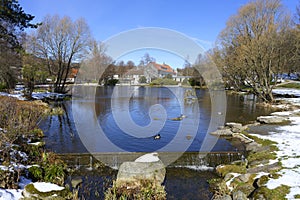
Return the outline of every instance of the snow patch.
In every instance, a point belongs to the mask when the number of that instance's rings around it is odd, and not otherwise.
[[[63,190],[65,188],[52,183],[42,182],[36,182],[32,184],[34,185],[34,186],[38,191],[43,192],[59,191]]]
[[[257,173],[255,177],[254,178],[254,179],[258,179],[262,177],[262,176],[269,175],[269,173],[264,172],[260,172],[258,173]]]
[[[156,153],[149,153],[147,154],[146,154],[136,159],[135,162],[157,162],[161,159],[158,158],[158,154]]]
[[[284,111],[286,112],[275,112],[270,114],[272,115],[283,116],[287,116],[291,115],[292,112],[288,111]]]
[[[240,175],[242,174],[236,173],[228,173],[234,176],[229,180],[226,182],[227,187],[231,192],[233,189],[234,188],[230,186],[231,183],[234,179],[235,178]]]
[[[28,143],[28,145],[32,145],[37,146],[42,145],[42,142],[36,142],[34,143]]]
[[[0,200],[18,200],[22,198],[23,197],[22,194],[22,190],[12,189],[4,189],[0,188]]]
[[[286,88],[279,88],[271,90],[274,92],[272,93],[283,95],[287,94],[290,95],[294,95],[298,97],[300,97],[300,89]]]
[[[5,96],[12,97],[16,98],[20,100],[26,100],[26,98],[22,96],[24,95],[22,94],[11,94],[3,92],[0,92],[0,96]]]
[[[198,165],[200,166],[192,165],[184,165],[186,166],[178,165],[180,166],[176,166],[174,167],[182,168],[186,168],[198,171],[213,171],[214,169],[214,167],[210,167],[205,165]]]

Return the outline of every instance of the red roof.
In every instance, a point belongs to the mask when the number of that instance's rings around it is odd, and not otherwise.
[[[77,74],[78,74],[79,68],[71,68],[71,69],[70,73],[69,78],[76,78]]]
[[[159,64],[154,62],[151,62],[151,63],[157,70],[162,71],[169,73],[176,74],[176,72],[168,65],[164,63],[163,64]]]

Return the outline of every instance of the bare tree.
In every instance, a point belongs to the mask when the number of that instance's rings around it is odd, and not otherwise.
[[[142,57],[140,61],[139,66],[146,66],[151,62],[155,62],[156,61],[155,58],[152,57],[148,54],[150,53],[145,53],[143,57]]]
[[[220,53],[219,67],[233,80],[237,78],[241,81],[245,82],[252,90],[256,95],[266,102],[273,102],[272,90],[277,81],[278,75],[284,71],[289,67],[291,59],[291,48],[289,48],[290,42],[288,33],[291,27],[291,21],[289,15],[285,13],[279,0],[257,0],[251,2],[240,8],[237,14],[233,16],[228,20],[226,28],[222,31],[219,37],[220,41]],[[236,76],[238,72],[239,77]]]
[[[36,35],[35,35],[37,43],[37,55],[35,56],[45,59],[47,62],[48,70],[50,75],[54,75],[56,79],[54,85],[54,91],[62,93],[66,92],[65,87],[72,63],[81,59],[86,52],[90,44],[91,38],[90,31],[88,26],[84,19],[79,19],[73,22],[69,17],[49,16],[49,15],[44,18],[42,25],[38,29]]]
[[[293,46],[295,47],[294,52],[294,62],[295,62],[290,71],[291,73],[295,73],[295,71],[300,79],[300,1],[299,4],[296,9],[296,16],[294,24],[295,24],[295,28],[294,28],[292,33],[290,34],[294,35],[290,38],[292,38],[292,43],[296,44]]]
[[[80,77],[86,81],[90,82],[91,81],[98,81],[100,84],[106,75],[106,71],[109,65],[113,62],[112,58],[108,56],[105,54],[106,48],[105,44],[104,43],[93,40],[92,43],[90,50],[88,54],[87,58],[82,61],[81,66],[80,72],[81,76]]]

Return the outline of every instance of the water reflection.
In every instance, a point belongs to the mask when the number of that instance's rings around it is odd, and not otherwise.
[[[106,139],[122,150],[137,152],[142,152],[159,151],[163,148],[169,145],[164,151],[182,151],[184,145],[188,145],[187,151],[199,151],[207,131],[211,116],[211,100],[208,90],[196,90],[196,94],[198,98],[197,103],[184,103],[179,97],[184,97],[184,94],[187,89],[178,87],[170,89],[166,88],[159,88],[143,87],[135,88],[130,96],[129,101],[119,93],[113,96],[114,87],[86,87],[80,93],[84,98],[79,98],[76,109],[82,117],[82,125],[86,127],[86,137],[93,135],[94,127],[90,124],[96,124],[101,127],[106,137]],[[78,135],[73,118],[71,101],[55,105],[60,106],[65,110],[65,114],[61,116],[50,116],[41,123],[41,128],[45,131],[47,148],[60,153],[77,153],[88,152],[81,140],[84,139]],[[226,121],[235,121],[243,123],[247,123],[253,120],[259,115],[266,114],[271,111],[264,109],[257,109],[255,101],[252,96],[227,95],[227,102],[228,103],[227,110]],[[131,125],[124,131],[116,121],[112,111],[112,103],[115,112],[121,116],[126,116],[126,111],[129,110],[129,117],[137,126],[146,127],[151,123],[158,123],[164,119],[162,112],[155,112],[155,109],[160,110],[160,108],[155,108],[153,112],[149,114],[153,105],[159,104],[165,109],[166,117],[162,128],[159,132],[162,136],[160,140],[153,140],[153,132],[142,133],[140,138],[129,132],[135,129]],[[216,151],[226,151],[235,149],[226,141],[220,138],[213,150]],[[94,151],[98,151],[101,138],[92,137],[96,139],[86,141]],[[85,122],[85,117],[93,113],[97,114],[94,121]],[[175,121],[170,119],[180,116],[182,114],[188,116],[181,121]],[[93,91],[96,96],[92,97]],[[184,126],[180,125],[184,122]]]

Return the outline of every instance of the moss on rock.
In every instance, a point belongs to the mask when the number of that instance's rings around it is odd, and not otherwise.
[[[34,184],[32,183],[27,185],[26,185],[23,192],[23,195],[25,199],[43,199],[54,200],[67,199],[71,199],[72,195],[72,194],[69,190],[65,188],[61,190],[55,190],[47,192],[42,192],[35,188]]]
[[[230,164],[232,165],[222,165],[217,167],[216,170],[219,175],[223,177],[225,177],[226,174],[231,173],[237,173],[242,174],[246,173],[246,166],[244,165],[234,165]]]
[[[286,199],[286,196],[289,192],[290,191],[290,187],[285,185],[282,185],[274,189],[270,189],[265,186],[261,187],[260,187],[254,192],[253,197],[255,199],[257,199],[262,196],[266,199],[271,199],[282,200]]]

